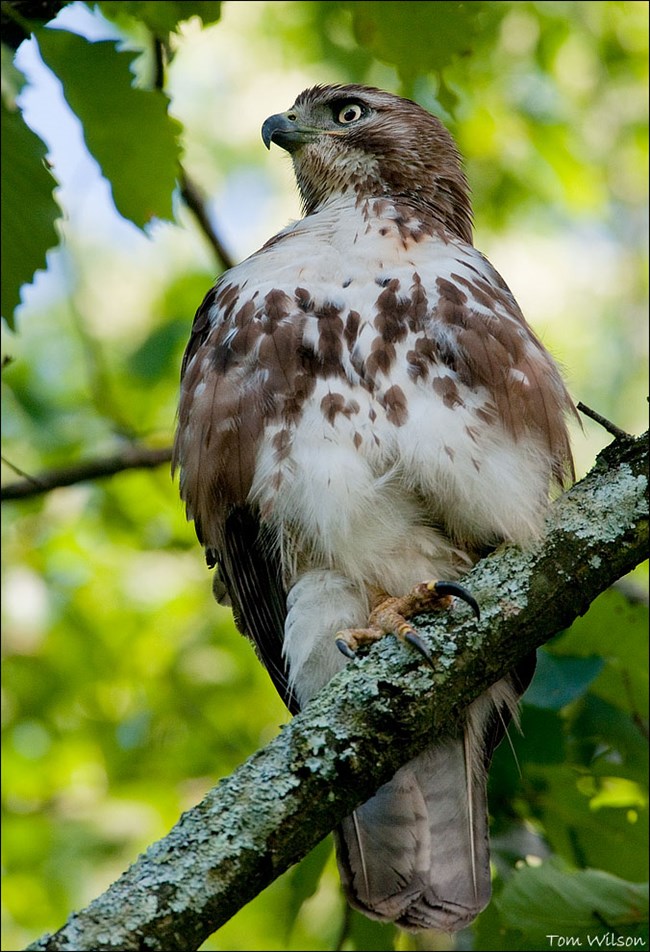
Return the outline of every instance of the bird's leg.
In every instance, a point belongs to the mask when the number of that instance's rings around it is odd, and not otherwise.
[[[339,631],[336,636],[336,644],[340,651],[349,658],[353,658],[358,648],[379,640],[387,634],[393,633],[414,647],[432,665],[433,660],[428,648],[418,633],[406,619],[412,616],[424,612],[448,608],[452,597],[459,597],[471,607],[478,619],[480,615],[479,606],[471,594],[458,583],[441,581],[428,581],[419,584],[405,596],[399,597],[390,596],[378,589],[371,590],[371,611],[369,615],[367,628],[352,628]]]

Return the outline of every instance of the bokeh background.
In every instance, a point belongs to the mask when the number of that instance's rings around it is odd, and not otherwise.
[[[206,197],[206,210],[232,261],[246,256],[301,212],[288,156],[263,147],[259,129],[267,115],[289,108],[299,90],[317,83],[360,81],[412,97],[447,122],[464,154],[475,205],[476,243],[504,276],[539,335],[562,364],[572,395],[632,434],[647,428],[647,2],[621,2],[233,2],[215,3],[70,3],[51,25],[72,35],[68,46],[49,29],[2,53],[4,103],[44,140],[59,212],[52,249],[2,330],[3,482],[139,445],[166,447],[173,437],[181,356],[196,306],[224,266],[179,194],[166,185],[178,149],[186,173]],[[288,717],[251,650],[210,595],[210,578],[166,467],[122,473],[3,505],[3,949],[18,949],[94,898],[218,780],[276,734]],[[475,926],[454,939],[429,935],[417,939],[350,914],[341,898],[329,839],[206,942],[203,949],[547,949],[546,932],[590,929],[637,937],[648,924],[638,884],[646,879],[647,788],[644,755],[646,578],[642,568],[596,602],[589,613],[541,654],[540,670],[523,712],[524,737],[499,750],[491,784],[496,899]],[[127,50],[134,85],[146,91],[162,79],[169,102],[165,139],[116,81],[118,52]],[[578,475],[586,473],[611,435],[587,418],[573,433]],[[37,185],[12,179],[7,189],[12,220],[2,222],[8,260],[23,253],[11,230]],[[120,147],[114,104],[119,93],[144,157],[139,174]],[[561,905],[569,881],[580,884],[584,901]],[[149,209],[143,184],[155,183],[165,195]],[[155,48],[167,50],[164,73],[156,65]],[[596,905],[606,912],[594,926],[589,910]]]

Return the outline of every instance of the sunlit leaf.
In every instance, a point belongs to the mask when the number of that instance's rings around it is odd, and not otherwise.
[[[548,941],[549,935],[574,937],[585,946],[595,947],[608,944],[605,937],[617,935],[624,937],[641,936],[647,930],[648,898],[647,886],[632,883],[597,870],[572,870],[560,861],[550,861],[538,867],[525,867],[517,871],[506,884],[496,903],[502,918],[507,925],[530,937]]]
[[[400,73],[408,77],[421,73],[441,70],[457,56],[471,51],[472,40],[479,29],[478,15],[483,4],[479,2],[470,3],[441,1],[434,4],[424,3],[413,0],[386,0],[382,3],[361,1],[349,4],[352,10],[356,36],[359,43],[369,49],[381,60],[395,65]]]
[[[292,927],[303,904],[314,895],[317,889],[326,864],[332,850],[332,837],[327,837],[312,850],[290,873],[288,877],[291,891],[291,897],[287,911],[287,937],[291,935]]]
[[[218,22],[221,11],[221,2],[186,0],[161,2],[137,2],[137,0],[105,0],[98,4],[103,13],[110,18],[118,17],[123,14],[134,17],[144,23],[154,34],[162,39],[177,28],[180,23],[196,15],[207,25]]]
[[[615,706],[590,693],[583,701],[572,725],[574,755],[595,774],[611,774],[614,770],[618,776],[630,778],[647,785],[648,775],[648,750],[647,737],[644,724],[626,714],[619,706]]]
[[[592,807],[592,801],[597,803],[602,781],[585,773],[581,773],[564,764],[559,766],[527,771],[526,786],[532,812],[544,830],[545,837],[554,852],[582,866],[597,868],[638,881],[647,879],[647,852],[638,849],[639,844],[647,842],[648,828],[648,810],[623,807]]]
[[[114,41],[89,42],[78,35],[57,29],[40,29],[36,34],[41,56],[62,82],[66,100],[82,123],[86,144],[110,183],[115,204],[121,214],[141,227],[154,218],[172,219],[172,196],[177,176],[179,156],[178,134],[180,126],[167,113],[168,99],[161,91],[134,89],[130,65],[137,54],[117,50]]]

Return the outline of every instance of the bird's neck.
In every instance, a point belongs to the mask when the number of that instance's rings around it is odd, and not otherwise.
[[[427,200],[427,195],[405,193],[396,195],[382,194],[371,196],[349,189],[329,194],[311,208],[305,208],[305,219],[317,214],[340,222],[343,217],[353,220],[359,218],[368,225],[377,223],[381,235],[381,221],[387,222],[386,236],[396,234],[409,238],[415,235],[437,235],[444,239],[455,238],[472,245],[471,209],[464,210],[449,206],[446,201]]]

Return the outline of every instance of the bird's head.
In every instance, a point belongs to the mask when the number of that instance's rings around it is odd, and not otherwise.
[[[262,138],[268,149],[273,142],[291,154],[305,212],[311,214],[333,197],[349,193],[355,201],[384,196],[427,212],[464,240],[471,242],[471,209],[468,186],[454,140],[440,121],[414,102],[374,88],[357,85],[315,86],[302,92],[288,111],[269,117],[262,126]]]

